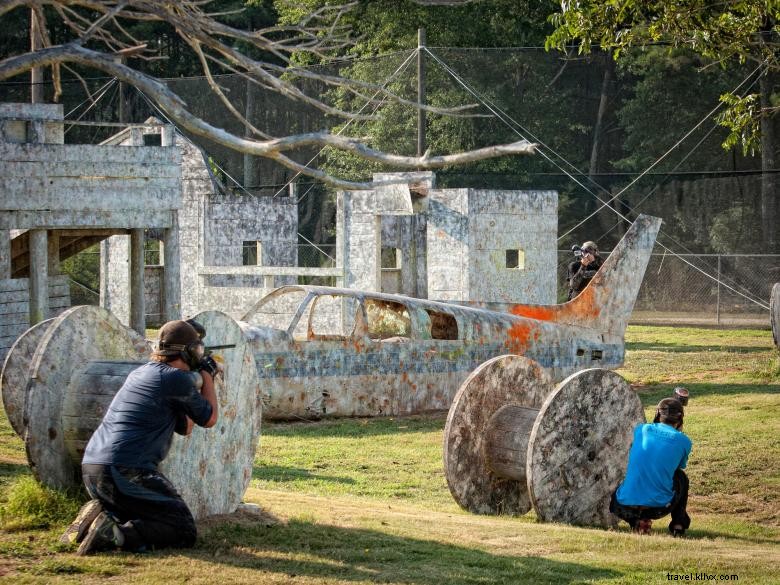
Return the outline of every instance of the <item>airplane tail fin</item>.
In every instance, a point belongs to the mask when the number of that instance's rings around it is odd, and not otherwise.
[[[644,276],[662,219],[641,214],[632,225],[585,289],[576,297],[567,303],[545,307],[517,305],[511,312],[516,315],[594,329],[601,332],[623,336]]]

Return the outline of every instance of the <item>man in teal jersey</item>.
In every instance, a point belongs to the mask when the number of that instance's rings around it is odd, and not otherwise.
[[[686,512],[689,482],[684,471],[693,443],[682,431],[684,412],[683,404],[676,398],[665,398],[659,402],[653,424],[639,424],[634,431],[633,442],[629,453],[627,470],[624,480],[612,496],[610,511],[627,522],[636,533],[648,534],[653,520],[671,514],[669,530],[672,535],[681,537],[690,526],[690,518]]]

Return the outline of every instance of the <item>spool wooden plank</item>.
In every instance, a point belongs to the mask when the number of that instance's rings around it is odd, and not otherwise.
[[[208,311],[193,317],[208,331],[204,341],[207,346],[235,345],[235,347],[215,350],[215,354],[224,361],[224,373],[215,379],[220,416],[216,426],[210,429],[195,427],[189,437],[175,436],[168,456],[162,463],[160,469],[170,479],[185,501],[196,518],[234,512],[242,500],[251,479],[255,453],[260,433],[261,417],[261,389],[253,353],[241,326],[226,314],[216,311]]]
[[[5,412],[13,429],[20,437],[24,437],[24,403],[28,385],[31,375],[31,366],[33,354],[52,323],[54,319],[48,319],[38,323],[24,332],[14,343],[6,356],[0,376],[0,386]]]
[[[92,360],[142,360],[149,355],[150,348],[142,337],[124,326],[107,310],[93,306],[78,306],[70,309],[55,318],[38,345],[32,361],[30,382],[24,407],[25,443],[28,460],[35,476],[40,482],[59,490],[80,486],[80,465],[67,457],[62,422],[62,409],[66,393],[75,372]]]
[[[775,283],[772,289],[770,299],[770,318],[774,342],[777,348],[780,349],[780,283]]]
[[[541,408],[530,437],[527,459],[528,491],[539,519],[548,522],[559,522],[577,525],[608,527],[617,525],[617,518],[609,512],[610,496],[624,476],[629,451],[635,426],[645,421],[641,400],[623,378],[612,371],[601,369],[589,369],[574,374],[560,383],[547,398]]]
[[[500,422],[502,414],[494,420],[494,415],[505,406],[512,405],[534,409],[539,407],[553,386],[548,376],[535,361],[517,355],[506,355],[494,358],[480,365],[462,384],[455,397],[447,418],[444,434],[444,467],[448,486],[456,502],[469,511],[481,514],[522,514],[528,511],[531,505],[524,482],[499,475],[489,467],[486,451],[492,427]]]
[[[64,396],[61,417],[65,449],[73,464],[80,465],[86,443],[97,428],[116,393],[124,383],[128,374],[146,362],[139,361],[101,361],[90,361],[75,372]]]

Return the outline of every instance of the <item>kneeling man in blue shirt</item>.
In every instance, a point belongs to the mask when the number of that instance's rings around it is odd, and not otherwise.
[[[612,496],[610,511],[628,523],[636,533],[648,534],[653,520],[671,514],[669,530],[672,535],[681,537],[690,526],[690,518],[686,511],[689,482],[684,471],[693,443],[682,431],[684,412],[683,404],[677,398],[665,398],[658,404],[653,424],[639,424],[634,431],[633,442],[629,453],[627,470],[624,480]]]

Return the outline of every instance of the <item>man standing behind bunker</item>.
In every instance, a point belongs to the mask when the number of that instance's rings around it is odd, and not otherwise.
[[[587,241],[580,247],[573,246],[572,250],[578,258],[569,264],[567,280],[568,284],[568,296],[567,300],[571,300],[581,293],[601,267],[603,263],[596,244],[592,241]]]
[[[86,504],[62,537],[62,542],[81,542],[77,554],[86,554],[114,548],[137,551],[168,547],[192,547],[196,539],[196,528],[192,514],[172,484],[157,468],[167,454],[174,434],[188,435],[195,424],[208,428],[216,425],[218,413],[213,378],[218,371],[217,363],[205,354],[201,336],[193,325],[184,321],[170,321],[160,329],[157,348],[149,362],[131,372],[111,403],[101,423],[89,441],[82,462],[83,481],[92,500]],[[200,379],[190,371],[200,372]],[[201,379],[200,393],[196,385]]]

